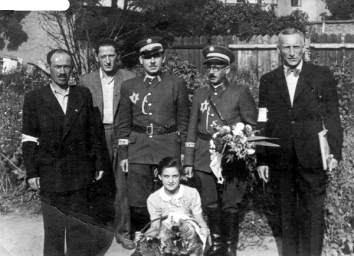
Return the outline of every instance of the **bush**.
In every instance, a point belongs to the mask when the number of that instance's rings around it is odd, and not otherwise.
[[[0,165],[0,212],[7,212],[13,210],[10,206],[14,203],[26,203],[38,197],[38,193],[34,191],[29,190],[25,180],[26,174],[22,162],[21,137],[22,113],[23,98],[25,93],[35,88],[41,87],[48,83],[48,79],[39,72],[34,72],[28,75],[24,69],[20,69],[10,73],[0,75]]]

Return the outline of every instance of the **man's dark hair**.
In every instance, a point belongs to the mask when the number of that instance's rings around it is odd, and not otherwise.
[[[95,52],[97,56],[99,52],[99,48],[102,46],[110,46],[114,47],[116,53],[118,56],[119,49],[117,44],[114,40],[108,38],[102,39],[97,43],[97,44],[95,48]]]
[[[168,168],[175,167],[177,168],[180,174],[181,175],[182,175],[182,171],[181,167],[180,162],[177,158],[171,157],[165,157],[159,162],[158,167],[158,174],[161,175],[164,169]]]
[[[57,53],[58,54],[65,54],[69,55],[69,56],[71,59],[71,63],[73,66],[73,60],[72,56],[69,51],[62,49],[54,49],[49,52],[48,51],[47,58],[47,62],[50,66],[51,64],[51,59],[53,55]]]

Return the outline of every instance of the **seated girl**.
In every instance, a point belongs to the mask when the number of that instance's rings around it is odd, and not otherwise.
[[[149,229],[144,234],[145,238],[150,239],[155,238],[159,238],[159,250],[162,255],[181,255],[185,254],[194,255],[202,255],[204,246],[209,235],[209,230],[207,225],[203,218],[201,204],[201,200],[199,194],[196,189],[180,184],[180,181],[182,173],[178,158],[166,157],[160,161],[158,168],[158,176],[162,183],[162,187],[148,197],[147,202],[148,210],[152,221]]]

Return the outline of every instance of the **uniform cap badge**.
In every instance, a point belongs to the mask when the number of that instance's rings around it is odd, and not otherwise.
[[[210,46],[209,50],[212,51],[214,51],[214,47],[212,46]]]
[[[153,41],[151,39],[147,39],[147,43],[149,44]]]

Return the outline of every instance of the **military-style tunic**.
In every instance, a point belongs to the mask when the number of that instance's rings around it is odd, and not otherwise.
[[[257,116],[257,110],[255,102],[248,87],[229,83],[226,79],[223,84],[215,89],[211,86],[200,88],[195,91],[194,94],[190,117],[185,153],[185,165],[192,166],[197,170],[211,173],[210,165],[209,140],[199,138],[198,133],[207,134],[211,135],[215,132],[211,126],[211,124],[225,125],[219,116],[210,105],[208,98],[210,94],[212,100],[226,121],[231,125],[242,122],[255,128]]]
[[[119,108],[119,155],[120,159],[128,159],[129,163],[138,164],[157,164],[163,158],[169,156],[174,156],[179,158],[184,149],[184,145],[186,138],[189,114],[189,104],[187,88],[183,80],[177,77],[169,75],[161,74],[150,81],[150,78],[142,76],[125,81],[122,85],[121,92],[121,100]],[[163,130],[177,125],[177,132],[150,136],[146,133],[149,133],[157,128],[163,132]],[[147,132],[143,133],[134,131],[134,127],[147,127]]]

